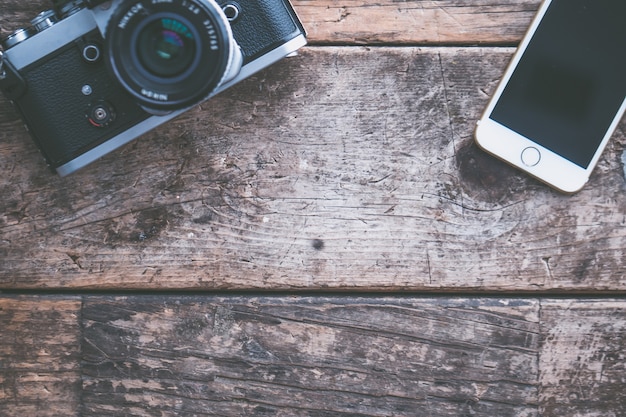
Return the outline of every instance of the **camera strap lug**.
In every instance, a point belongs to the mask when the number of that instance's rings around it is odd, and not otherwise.
[[[11,100],[15,100],[22,96],[26,91],[26,82],[21,75],[17,72],[6,58],[4,54],[0,51],[0,88],[7,97]]]
[[[4,80],[6,77],[6,71],[4,67],[4,54],[1,50],[0,52],[0,80]]]

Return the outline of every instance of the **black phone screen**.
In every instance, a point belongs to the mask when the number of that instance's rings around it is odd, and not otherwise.
[[[490,118],[582,167],[587,168],[626,96],[626,0],[553,0],[492,112]]]

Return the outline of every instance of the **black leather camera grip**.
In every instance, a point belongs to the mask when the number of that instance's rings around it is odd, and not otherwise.
[[[244,56],[244,63],[247,63],[292,39],[300,34],[304,34],[304,30],[288,1],[278,0],[240,0],[236,3],[240,9],[240,17],[231,24],[233,35],[242,49]],[[223,6],[234,2],[228,1],[218,1]]]

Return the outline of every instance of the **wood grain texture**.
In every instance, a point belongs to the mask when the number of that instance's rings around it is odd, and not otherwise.
[[[78,416],[80,392],[80,299],[76,297],[13,297],[1,296],[0,301],[0,416],[8,417],[38,416],[42,417],[65,416]]]
[[[0,102],[4,119],[0,133],[0,167],[4,173],[0,206],[0,286],[6,288],[135,288],[445,290],[506,291],[564,290],[624,291],[625,287],[623,258],[626,241],[623,155],[625,142],[623,126],[617,132],[586,188],[574,197],[561,196],[477,150],[472,143],[473,127],[513,50],[500,48],[365,48],[318,47],[303,50],[300,55],[277,64],[77,174],[63,179],[50,174],[6,101]]]
[[[626,415],[626,303],[622,300],[593,301],[589,300],[546,300],[542,302],[541,329],[544,347],[540,358],[541,378],[541,399],[543,414],[551,416],[594,417],[615,417]]]
[[[562,196],[477,150],[472,141],[473,126],[539,4],[539,0],[413,1],[293,0],[309,33],[310,44],[295,58],[282,61],[78,173],[62,180],[49,172],[6,98],[0,99],[0,291],[35,291],[43,295],[0,295],[0,416],[293,416],[615,417],[625,415],[626,300],[525,298],[530,294],[626,294],[625,124],[621,125],[586,188],[574,197]],[[0,0],[0,36],[27,24],[49,1]],[[268,291],[268,295],[168,295],[168,289]],[[359,292],[437,291],[451,297],[357,296]],[[268,296],[276,291],[345,291],[345,296]],[[139,295],[90,295],[82,290],[137,290]],[[503,298],[478,298],[485,293],[501,293]]]
[[[534,301],[472,300],[356,298],[281,298],[120,297],[90,299],[85,306],[83,397],[85,414],[103,416],[177,416],[208,415],[235,416],[462,416],[537,416],[538,332],[538,303]]]
[[[624,415],[624,352],[626,348],[626,301],[622,299],[427,298],[423,297],[300,297],[176,295],[98,296],[4,296],[0,296],[0,415],[4,416],[212,416],[427,416],[612,417]]]
[[[461,1],[455,0],[433,1],[412,0],[399,2],[391,0],[372,2],[360,0],[350,0],[338,2],[323,0],[294,0],[293,4],[303,21],[310,40],[314,44],[474,44],[478,43],[497,44],[516,44],[524,34],[539,5],[539,0],[507,1]]]
[[[413,0],[399,2],[391,0],[372,2],[360,0],[348,0],[340,2],[324,0],[293,0],[293,5],[303,22],[311,44],[317,45],[340,44],[344,45],[367,44],[515,44],[520,40],[538,7],[540,0],[522,0],[505,2],[494,0],[471,1],[467,0],[437,0],[433,1]],[[50,2],[43,0],[28,1],[2,0],[0,4],[0,34],[5,35],[26,24],[41,11],[50,8]]]

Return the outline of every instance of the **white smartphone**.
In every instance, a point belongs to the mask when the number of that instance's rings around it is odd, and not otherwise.
[[[531,175],[565,193],[574,193],[583,187],[613,132],[619,123],[626,109],[626,0],[548,0],[543,2],[525,37],[522,41],[476,128],[475,140],[482,149],[527,172]]]

